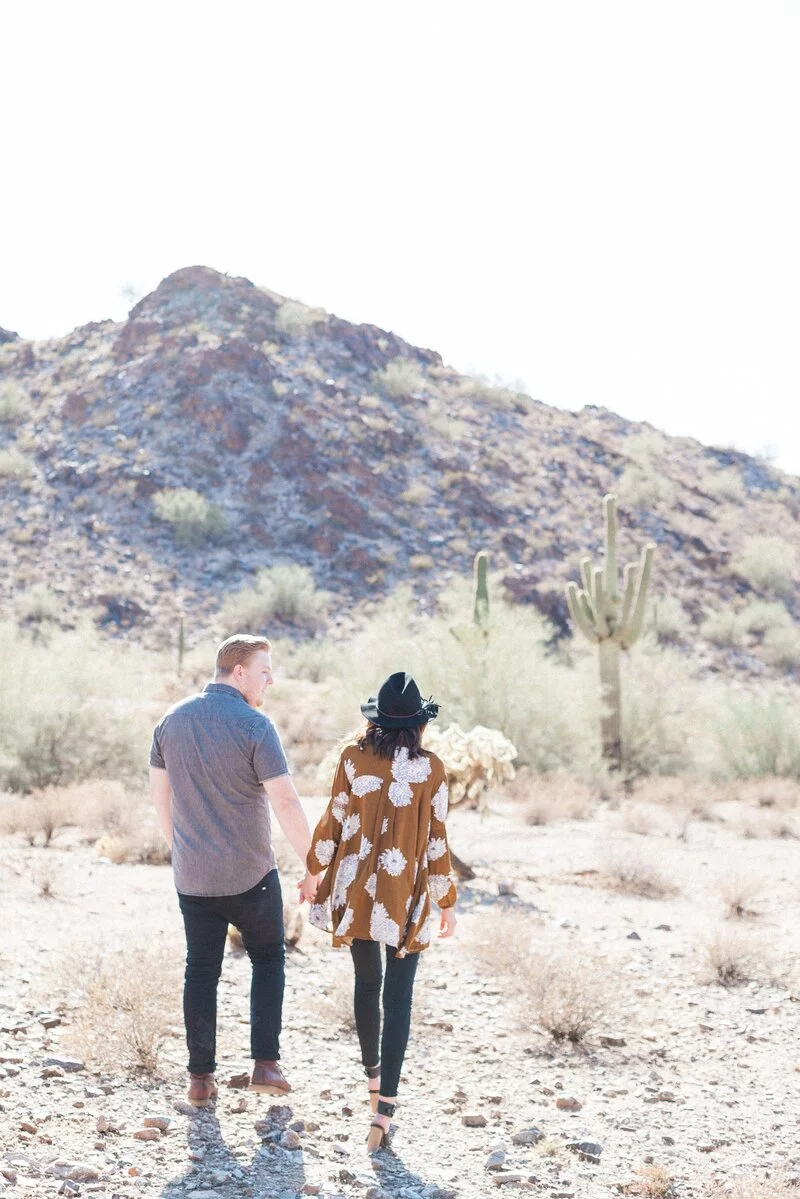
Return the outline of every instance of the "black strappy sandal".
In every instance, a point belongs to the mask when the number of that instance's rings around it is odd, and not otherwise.
[[[380,1084],[376,1087],[368,1087],[370,1099],[370,1104],[373,1114],[377,1112],[378,1098],[380,1091]],[[368,1080],[379,1079],[381,1071],[380,1062],[376,1065],[371,1067],[364,1067],[364,1073]]]
[[[388,1147],[389,1139],[389,1132],[380,1125],[377,1121],[373,1121],[371,1125],[367,1140],[367,1151],[369,1155],[380,1149]],[[391,1119],[395,1113],[397,1104],[379,1100],[377,1104],[377,1114]]]

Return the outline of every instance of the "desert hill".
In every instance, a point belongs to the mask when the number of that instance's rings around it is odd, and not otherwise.
[[[439,355],[373,326],[354,324],[197,265],[172,274],[132,309],[126,322],[93,322],[60,339],[34,343],[0,332],[0,610],[19,615],[33,586],[45,584],[64,623],[89,607],[109,628],[130,629],[156,645],[171,640],[181,612],[197,635],[214,631],[219,603],[263,566],[290,561],[310,567],[319,585],[335,592],[342,610],[410,582],[426,601],[469,569],[474,551],[485,547],[510,597],[539,606],[564,629],[563,582],[576,575],[580,556],[601,546],[601,495],[612,488],[620,491],[622,558],[635,557],[645,539],[659,544],[654,592],[664,597],[675,639],[747,671],[775,668],[762,660],[758,630],[719,649],[699,635],[703,620],[756,599],[781,600],[794,620],[800,617],[792,544],[800,531],[800,481],[742,453],[671,437],[593,406],[572,414],[444,366]],[[190,488],[203,510],[188,527],[159,517],[158,496]],[[770,561],[743,569],[748,554]]]

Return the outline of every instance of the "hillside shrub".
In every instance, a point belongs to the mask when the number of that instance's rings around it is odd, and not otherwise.
[[[734,503],[743,503],[747,497],[746,489],[739,469],[735,467],[728,467],[711,472],[703,481],[702,486],[707,493],[718,500],[724,500]]]
[[[227,636],[239,631],[266,632],[270,623],[276,620],[313,633],[325,620],[329,598],[326,593],[317,589],[311,570],[307,567],[293,564],[284,564],[262,569],[258,573],[253,584],[230,596],[223,605],[220,615]]]
[[[376,372],[373,378],[376,386],[391,397],[397,399],[407,397],[422,389],[426,383],[426,377],[420,365],[411,359],[395,358],[380,371]]]
[[[16,478],[23,477],[32,473],[34,468],[33,460],[15,447],[0,448],[0,478]]]
[[[26,409],[27,403],[27,397],[21,388],[12,382],[0,383],[0,423],[10,423],[20,418]]]
[[[780,597],[790,594],[793,588],[793,578],[797,564],[796,554],[793,546],[780,537],[751,537],[746,542],[742,554],[733,562],[733,568],[756,590],[768,595]]]
[[[297,301],[285,300],[277,311],[275,319],[276,327],[280,333],[292,338],[301,338],[308,335],[316,325],[324,322],[327,318],[327,314],[321,309],[309,307]]]
[[[187,488],[159,490],[153,497],[153,506],[156,517],[171,526],[177,544],[185,546],[199,546],[224,532],[227,526],[223,512],[197,491]]]

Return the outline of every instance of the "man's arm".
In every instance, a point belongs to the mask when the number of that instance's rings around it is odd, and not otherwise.
[[[311,833],[307,818],[290,775],[286,774],[266,781],[262,784],[281,828],[305,868],[307,856],[311,846]],[[306,870],[305,878],[298,884],[302,898],[312,901],[316,891],[316,876],[312,875]]]
[[[172,849],[173,833],[172,808],[172,791],[166,769],[150,766],[150,778],[151,796],[157,813],[158,821],[168,845]]]

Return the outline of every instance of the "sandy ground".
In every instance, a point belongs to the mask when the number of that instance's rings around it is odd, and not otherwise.
[[[0,840],[0,919],[2,926],[0,1021],[0,1194],[27,1195],[190,1196],[198,1199],[319,1196],[479,1197],[510,1191],[591,1199],[625,1193],[647,1163],[663,1166],[674,1179],[674,1195],[703,1196],[738,1177],[782,1173],[800,1182],[798,842],[789,838],[743,838],[741,813],[733,803],[689,825],[655,808],[648,835],[630,832],[619,813],[604,805],[587,821],[529,827],[511,806],[488,814],[452,812],[449,823],[452,847],[477,866],[478,878],[461,886],[459,936],[424,953],[419,971],[412,1033],[391,1150],[368,1159],[365,1149],[368,1115],[354,1032],[347,1025],[350,955],[331,950],[324,936],[309,927],[288,960],[282,1060],[294,1088],[285,1105],[223,1085],[215,1109],[200,1114],[185,1107],[185,1055],[177,983],[175,1011],[156,1074],[94,1073],[70,1041],[81,961],[142,946],[163,946],[180,970],[182,933],[169,867],[111,865],[69,829],[48,848],[28,847],[19,836]],[[602,972],[614,996],[609,1010],[582,1045],[558,1044],[535,1024],[527,970],[528,938],[539,951],[567,953],[579,971]],[[219,1080],[247,1070],[249,962],[230,952],[220,988]],[[737,926],[763,956],[750,982],[728,988],[706,981],[705,944],[720,929]],[[658,865],[677,887],[676,895],[650,899],[610,889],[603,875],[610,855],[619,854]],[[725,921],[719,885],[738,872],[758,880],[757,916]],[[136,1138],[147,1117],[170,1122],[149,1141]],[[519,940],[517,975],[502,967],[510,938]],[[475,946],[493,928],[501,942],[497,956]],[[40,895],[45,876],[52,882],[53,898]],[[580,1153],[569,1141],[601,1148]],[[320,805],[308,800],[312,820]]]

